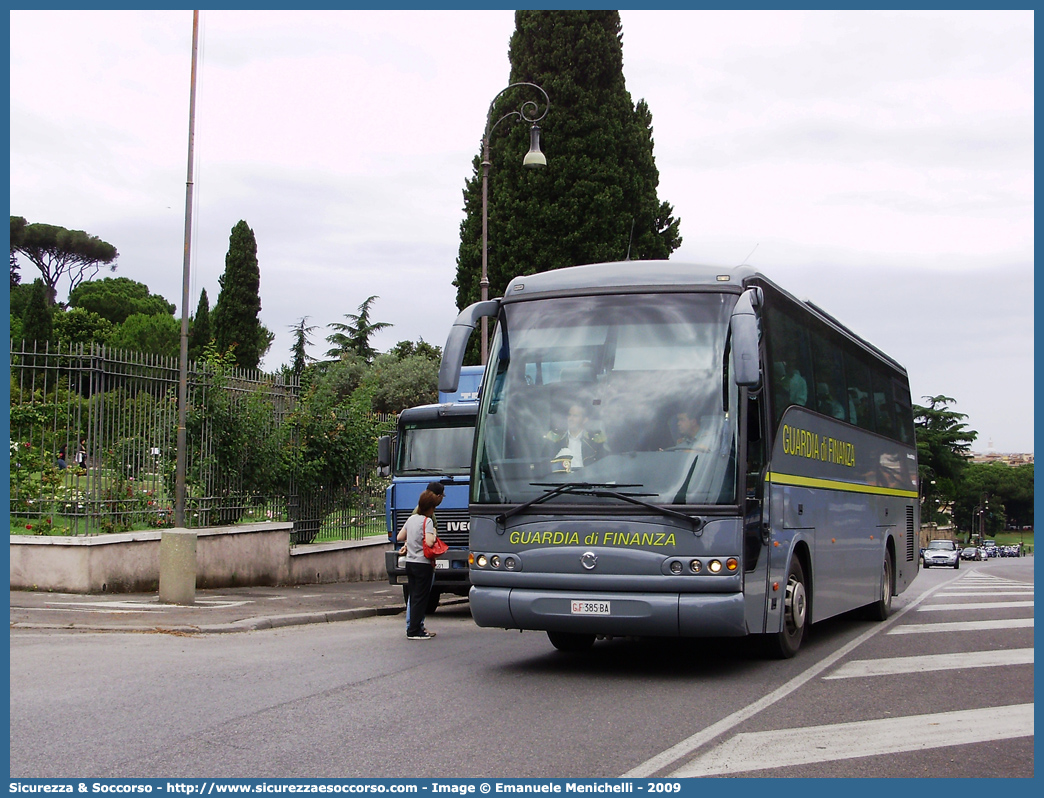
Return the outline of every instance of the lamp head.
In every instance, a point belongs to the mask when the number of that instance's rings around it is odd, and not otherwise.
[[[534,123],[531,128],[530,133],[531,144],[529,152],[525,156],[523,162],[523,167],[534,168],[545,167],[547,162],[545,156],[540,149],[540,130],[537,124]]]

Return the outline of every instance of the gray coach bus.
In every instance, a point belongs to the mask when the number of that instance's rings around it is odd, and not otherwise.
[[[811,303],[800,301],[747,266],[723,270],[662,260],[580,266],[515,278],[502,298],[477,303],[461,312],[448,337],[440,372],[440,390],[453,390],[468,338],[483,315],[497,319],[477,417],[470,501],[471,612],[479,626],[544,631],[560,650],[585,650],[600,636],[761,636],[774,656],[794,656],[810,623],[858,608],[879,621],[917,574],[918,486],[912,408],[907,376],[900,365]]]

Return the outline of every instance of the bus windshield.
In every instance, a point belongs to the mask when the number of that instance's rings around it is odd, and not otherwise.
[[[431,424],[411,423],[404,424],[400,436],[396,475],[427,474],[466,475],[470,468],[474,432],[473,419],[467,418],[448,425],[445,421]]]
[[[737,296],[723,293],[666,293],[555,298],[504,304],[491,349],[490,368],[494,376],[480,406],[471,499],[480,503],[514,504],[531,501],[553,490],[555,504],[592,503],[591,493],[554,490],[567,483],[590,483],[658,505],[735,504],[736,388],[727,377],[729,317]]]

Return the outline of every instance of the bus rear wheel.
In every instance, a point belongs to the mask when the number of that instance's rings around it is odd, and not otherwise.
[[[584,634],[548,631],[547,634],[551,643],[557,650],[565,652],[581,652],[589,650],[592,646],[595,640],[595,634]]]
[[[886,554],[882,571],[881,596],[878,600],[865,607],[865,616],[868,620],[877,621],[884,621],[889,617],[891,610],[893,588],[892,583],[893,564],[891,554]]]
[[[772,657],[782,659],[792,658],[798,651],[803,640],[808,622],[808,593],[806,580],[800,559],[796,556],[792,558],[783,599],[783,625],[780,632],[767,635],[765,640],[768,653]]]

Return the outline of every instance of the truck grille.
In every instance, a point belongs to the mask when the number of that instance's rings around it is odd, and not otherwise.
[[[448,546],[466,548],[469,544],[469,511],[465,509],[436,509],[435,516],[439,536]],[[394,528],[397,532],[413,510],[396,510],[394,514]]]

